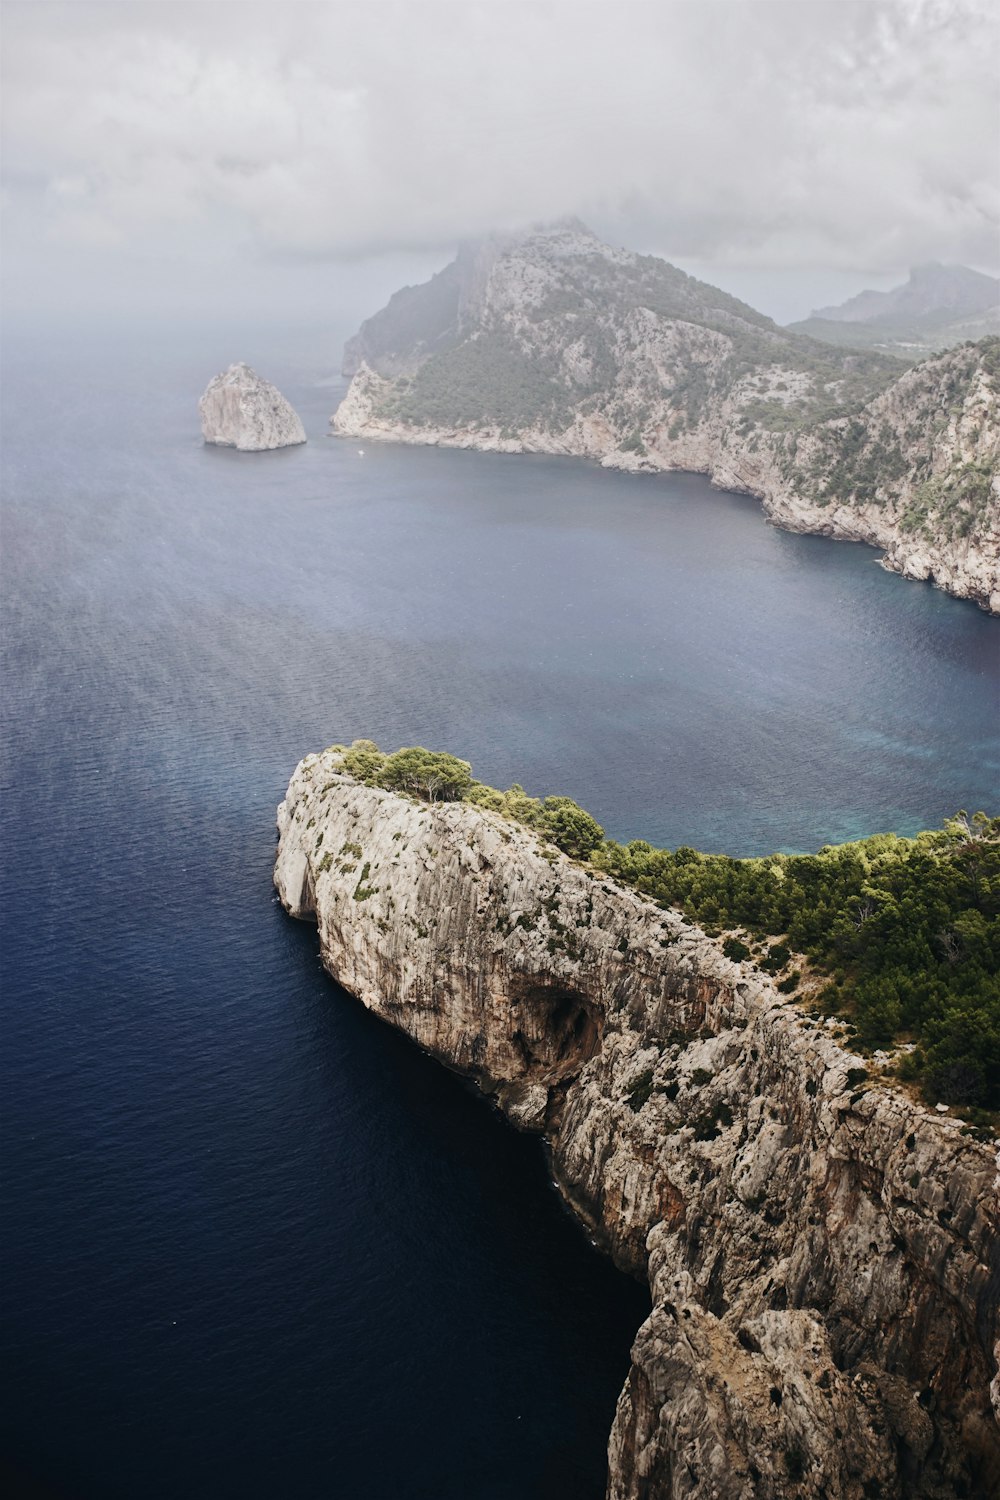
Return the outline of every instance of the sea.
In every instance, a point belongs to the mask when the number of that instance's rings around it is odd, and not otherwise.
[[[315,930],[285,916],[272,890],[276,805],[303,754],[358,737],[451,750],[488,783],[574,797],[615,837],[750,855],[934,826],[959,809],[998,808],[999,624],[972,605],[882,571],[872,549],[773,530],[756,502],[689,475],[629,476],[575,460],[384,445],[328,437],[327,421],[344,389],[333,350],[313,330],[120,327],[72,334],[16,329],[4,344],[2,900],[2,1378],[0,1448],[5,1494],[59,1500],[601,1500],[609,1429],[649,1294],[598,1254],[559,1201],[540,1142],[514,1132],[483,1098],[349,999],[320,969]],[[195,404],[209,377],[241,358],[282,387],[305,420],[307,446],[247,455],[202,445]]]

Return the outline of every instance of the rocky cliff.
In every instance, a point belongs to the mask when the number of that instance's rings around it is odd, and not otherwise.
[[[244,363],[234,363],[210,381],[199,403],[203,437],[206,443],[237,448],[242,451],[261,451],[305,443],[306,435],[298,415],[278,390]]]
[[[556,1181],[569,1203],[623,1269],[648,1279],[654,1307],[636,1337],[609,1444],[610,1500],[738,1500],[986,1497],[1000,1486],[997,1180],[989,1149],[962,1133],[961,1125],[866,1077],[866,1062],[840,1045],[835,1024],[814,1024],[755,970],[734,965],[698,929],[540,843],[534,833],[465,802],[430,805],[354,782],[333,750],[301,761],[278,813],[277,890],[289,913],[317,921],[324,964],[345,989],[444,1062],[474,1078],[516,1124],[546,1136]]]
[[[759,496],[769,519],[783,527],[869,543],[884,550],[884,565],[1000,612],[1000,340],[962,346],[905,373],[897,360],[870,350],[841,349],[790,333],[735,299],[656,259],[609,248],[576,223],[471,248],[424,288],[406,288],[349,343],[344,368],[354,379],[333,420],[334,432],[370,439],[576,455],[628,470],[691,470],[708,474],[717,485]]]

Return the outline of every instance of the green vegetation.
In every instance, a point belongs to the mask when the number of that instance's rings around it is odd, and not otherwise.
[[[491,810],[534,831],[575,859],[587,859],[604,838],[601,826],[569,797],[555,796],[542,800],[531,797],[517,784],[504,793],[472,779],[470,763],[443,752],[428,751],[422,747],[405,747],[391,754],[382,753],[372,740],[357,740],[349,747],[331,746],[340,755],[342,768],[358,781],[413,796],[432,803],[466,800]],[[350,845],[360,858],[361,847]]]
[[[407,792],[424,797],[428,802],[460,800],[471,784],[471,768],[469,763],[447,754],[431,752],[413,746],[386,757],[381,769],[380,780],[382,785],[392,790]]]
[[[538,827],[564,852],[577,859],[586,859],[603,839],[603,829],[592,817],[568,797],[546,797],[541,805]]]
[[[407,424],[455,426],[495,426],[511,432],[541,423],[556,427],[568,425],[567,390],[558,378],[559,358],[526,351],[506,332],[496,332],[476,338],[471,338],[426,360],[412,378],[399,380],[384,414]]]
[[[342,767],[356,779],[364,783],[418,796],[430,802],[460,800],[472,785],[470,764],[444,752],[432,752],[420,747],[403,748],[391,755],[383,754],[372,740],[358,740],[342,753]]]
[[[653,1069],[647,1069],[635,1078],[629,1087],[628,1100],[630,1107],[634,1113],[638,1113],[651,1096],[653,1091]]]
[[[603,830],[592,817],[569,798],[556,796],[542,800],[530,797],[518,783],[504,793],[475,781],[466,794],[466,799],[536,831],[574,859],[587,859],[603,840]]]
[[[957,457],[949,469],[942,470],[939,455],[942,435],[968,415],[970,400],[981,391],[982,377],[996,385],[1000,376],[1000,338],[988,338],[977,344],[966,344],[917,366],[905,376],[902,398],[886,416],[877,419],[871,408],[856,410],[843,421],[827,426],[816,424],[809,431],[814,444],[808,479],[818,503],[901,504],[900,530],[953,540],[964,537],[986,521],[993,502],[992,483],[996,466],[987,459]]]
[[[353,900],[362,902],[377,893],[378,888],[365,885],[369,877],[371,870],[370,862],[365,861],[359,879],[353,894]]]
[[[691,849],[659,850],[639,840],[624,847],[608,840],[593,853],[593,862],[610,875],[667,906],[679,907],[713,933],[736,928],[759,945],[775,934],[787,939],[757,956],[760,968],[779,974],[795,954],[807,959],[810,973],[823,981],[817,998],[824,1013],[847,1017],[861,1046],[873,1049],[908,1040],[916,1044],[900,1066],[901,1076],[920,1082],[926,1099],[1000,1110],[1000,820],[962,814],[941,829],[908,839],[888,834],[821,850],[815,855],[743,859],[701,854]],[[787,995],[799,989],[802,975],[796,968],[779,986]],[[724,945],[731,957],[741,957],[748,944],[737,936]]]
[[[641,839],[624,846],[604,837],[600,824],[568,797],[533,798],[518,784],[503,792],[472,779],[469,762],[414,746],[385,756],[372,741],[358,740],[348,749],[336,747],[344,770],[364,783],[387,787],[430,802],[465,800],[528,828],[564,852],[662,905],[682,910],[712,935],[727,934],[722,951],[737,961],[751,960],[779,981],[777,988],[794,1003],[815,1003],[824,1015],[843,1017],[859,1047],[869,1050],[907,1044],[897,1068],[900,1077],[919,1084],[926,1100],[1000,1111],[1000,818],[960,813],[941,829],[905,838],[890,833],[820,850],[817,854],[744,859],[702,854],[690,848],[658,849]],[[645,1078],[636,1081],[637,1108],[642,1106]],[[357,890],[369,895],[365,865]],[[861,1069],[849,1086],[868,1076]],[[695,1072],[693,1086],[708,1081]]]

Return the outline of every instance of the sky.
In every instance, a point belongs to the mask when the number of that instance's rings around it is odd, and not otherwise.
[[[311,309],[349,324],[375,310],[398,285],[427,278],[465,238],[576,214],[612,243],[660,255],[786,321],[867,287],[895,286],[912,264],[938,260],[1000,270],[1000,135],[996,7],[976,0],[416,0],[322,0],[258,4],[235,0],[123,0],[110,4],[12,0],[3,6],[3,276],[7,315],[308,318]]]

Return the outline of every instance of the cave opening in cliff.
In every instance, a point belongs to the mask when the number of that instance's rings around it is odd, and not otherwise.
[[[576,1074],[601,1048],[603,1014],[593,1001],[579,991],[552,983],[520,979],[512,984],[510,994],[511,1010],[517,1026],[513,1036],[521,1047],[526,1066],[530,1071],[541,1070],[556,1078],[564,1078]]]

